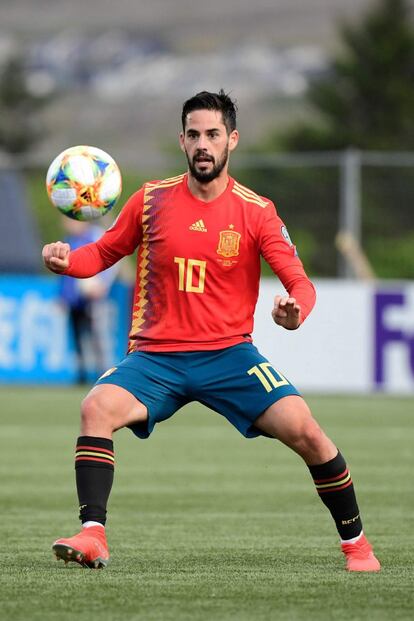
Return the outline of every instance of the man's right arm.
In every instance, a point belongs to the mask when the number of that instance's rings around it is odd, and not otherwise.
[[[73,276],[79,278],[88,278],[110,267],[114,263],[106,263],[98,250],[97,243],[91,243],[71,251],[69,244],[60,241],[45,245],[42,252],[43,261],[46,267],[51,271],[58,274],[63,274]]]
[[[45,266],[51,271],[60,274],[64,274],[79,278],[88,278],[110,267],[123,257],[133,252],[142,240],[142,227],[141,223],[142,213],[142,197],[143,193],[142,189],[130,197],[114,223],[97,242],[90,243],[71,252],[69,244],[60,241],[48,244],[43,249],[42,255]]]

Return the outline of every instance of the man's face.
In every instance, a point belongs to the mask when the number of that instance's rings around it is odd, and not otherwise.
[[[180,134],[180,145],[186,155],[191,175],[200,183],[209,183],[220,175],[223,170],[227,171],[229,153],[237,146],[238,138],[238,133],[236,129],[228,135],[223,121],[221,112],[213,110],[195,110],[187,115],[186,120],[185,131]]]

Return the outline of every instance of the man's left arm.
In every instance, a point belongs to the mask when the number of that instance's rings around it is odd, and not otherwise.
[[[271,202],[265,209],[264,219],[261,230],[260,243],[261,253],[279,279],[287,291],[287,295],[275,295],[274,306],[272,310],[272,315],[274,322],[287,329],[293,330],[299,327],[310,313],[315,303],[316,297],[315,288],[305,272],[303,265],[290,238],[286,227],[277,214],[274,206]]]

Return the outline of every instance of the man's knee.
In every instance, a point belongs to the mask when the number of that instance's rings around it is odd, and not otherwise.
[[[105,396],[102,392],[93,390],[87,394],[81,405],[81,422],[83,427],[87,427],[104,424],[115,429],[116,425],[116,412],[112,406],[111,407],[112,400],[105,398]]]
[[[111,412],[106,401],[101,394],[97,393],[91,392],[83,399],[81,406],[81,421],[83,426],[110,420],[111,416]]]
[[[311,417],[304,420],[293,432],[295,445],[296,445],[306,451],[317,452],[324,446],[326,440],[326,436],[316,421]]]
[[[314,419],[311,417],[305,419],[302,424],[293,428],[291,435],[285,443],[302,457],[307,464],[320,464],[330,460],[336,455],[337,451],[335,444],[332,442]]]

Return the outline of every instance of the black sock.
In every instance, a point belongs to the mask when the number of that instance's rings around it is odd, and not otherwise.
[[[340,538],[344,540],[356,537],[361,533],[362,525],[353,485],[351,477],[345,461],[339,451],[336,457],[324,464],[313,466],[308,466],[316,487],[318,494],[331,513],[336,525]]]
[[[95,521],[105,525],[106,519],[106,508],[114,476],[114,456],[112,439],[84,436],[78,438],[77,442],[75,459],[76,481],[80,510],[79,517],[82,523],[89,521]]]

